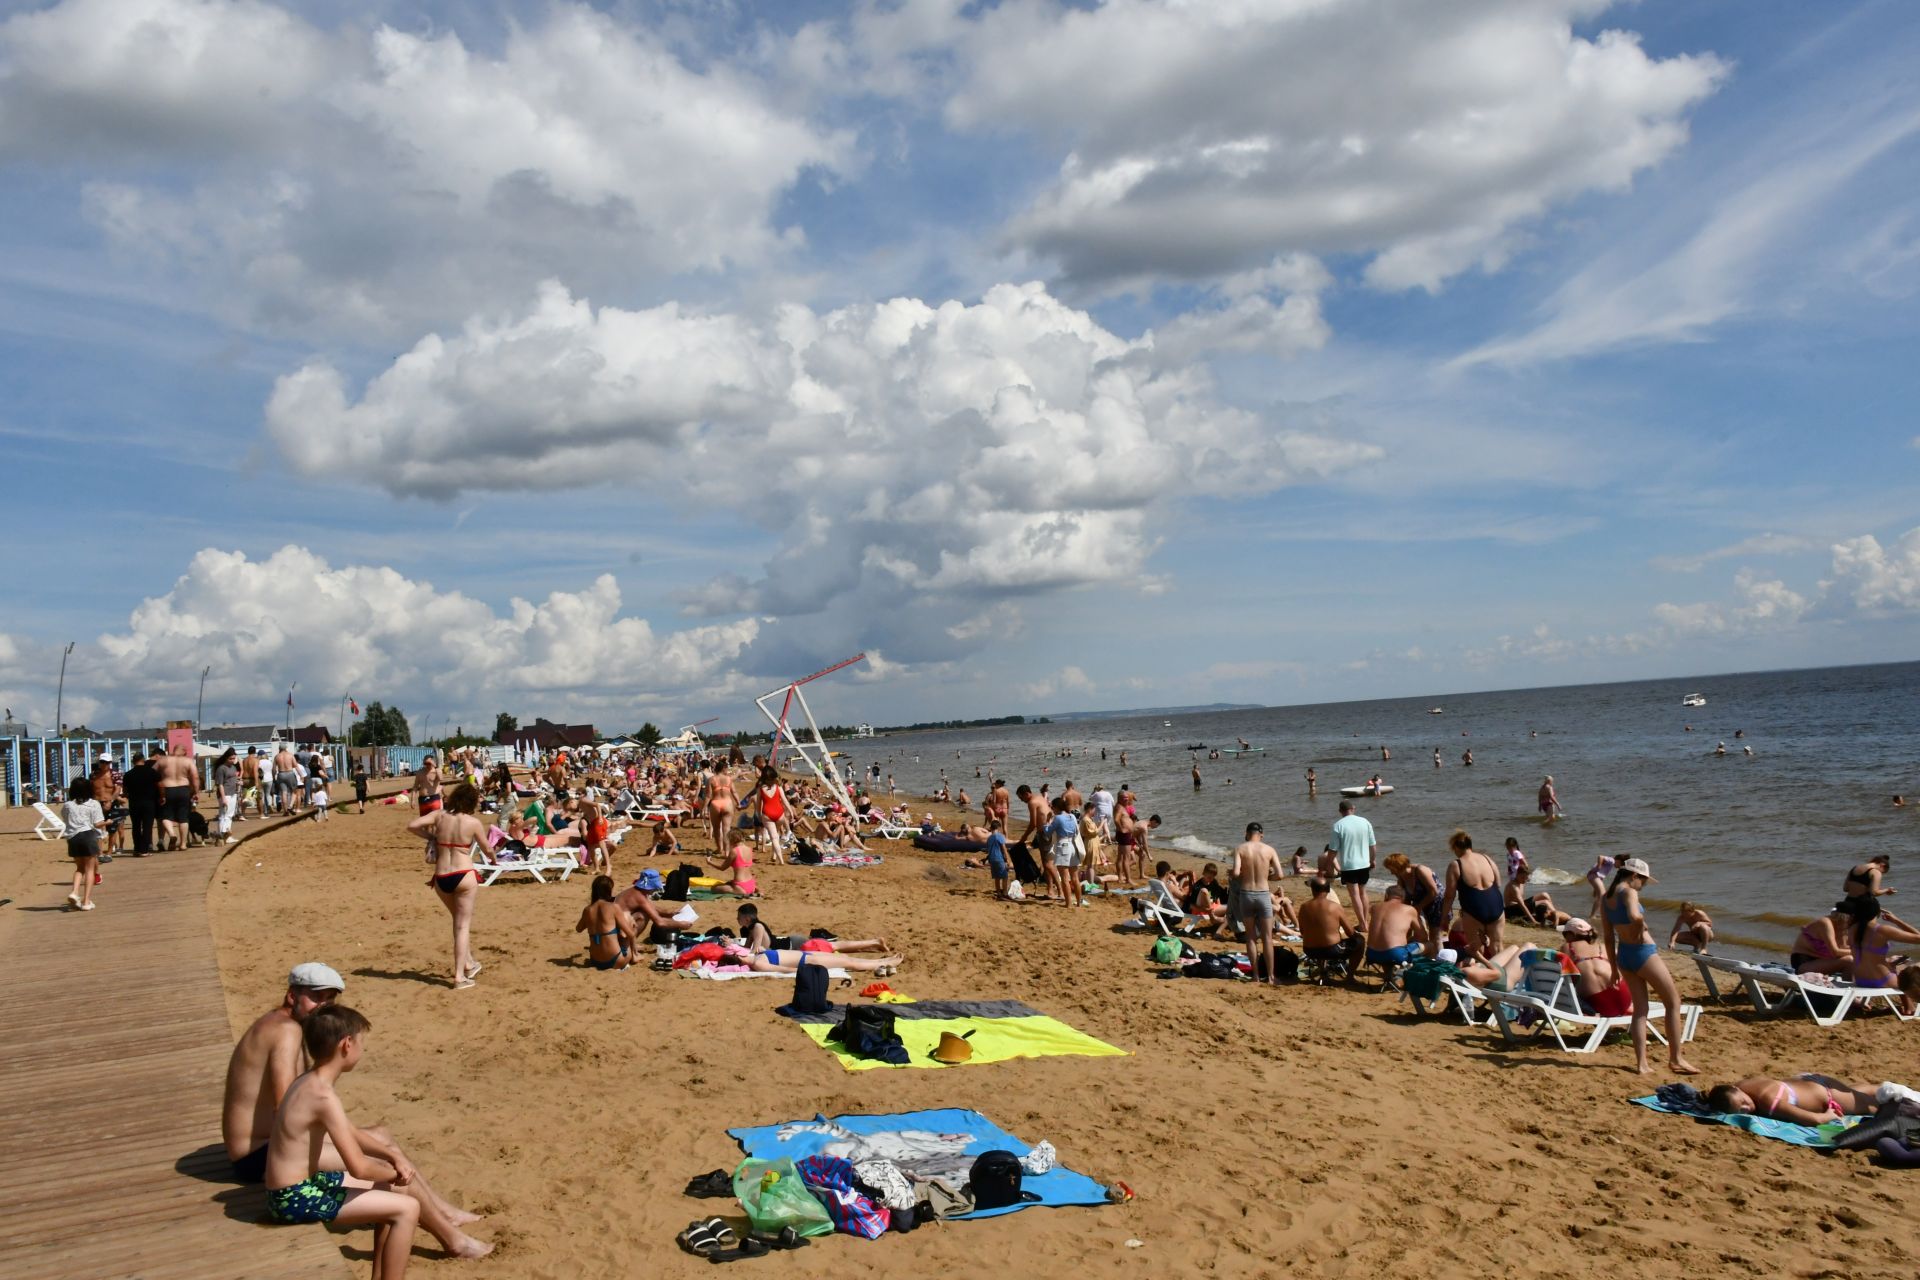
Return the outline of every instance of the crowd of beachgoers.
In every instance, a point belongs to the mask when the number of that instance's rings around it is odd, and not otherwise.
[[[1256,821],[1229,856],[1188,871],[1155,854],[1147,839],[1159,824],[1129,788],[1018,785],[984,774],[979,801],[944,784],[939,799],[960,810],[946,826],[895,796],[788,772],[738,750],[710,755],[556,750],[531,768],[485,763],[478,752],[428,758],[402,791],[370,801],[361,775],[355,804],[406,805],[429,887],[453,926],[448,989],[472,989],[483,975],[472,944],[483,876],[524,866],[577,869],[590,876],[588,899],[573,928],[585,938],[584,965],[605,972],[683,967],[697,951],[701,962],[759,973],[797,973],[813,963],[886,977],[908,961],[883,939],[773,934],[759,916],[765,892],[755,868],[826,857],[859,858],[879,839],[960,851],[960,865],[984,872],[978,890],[1015,908],[1119,906],[1115,927],[1163,938],[1171,965],[1205,960],[1192,944],[1229,943],[1233,977],[1277,987],[1300,979],[1388,991],[1436,969],[1476,992],[1520,991],[1530,967],[1549,957],[1562,968],[1583,1012],[1630,1021],[1637,1070],[1649,1072],[1649,1031],[1663,1029],[1669,1071],[1691,1075],[1669,956],[1709,953],[1715,937],[1709,914],[1686,903],[1661,942],[1639,896],[1654,874],[1642,858],[1596,859],[1587,903],[1558,902],[1531,884],[1532,867],[1516,839],[1491,856],[1457,830],[1442,871],[1382,849],[1372,823],[1349,798],[1318,851],[1282,856]],[[414,1231],[424,1226],[451,1255],[479,1258],[490,1248],[463,1230],[477,1219],[436,1193],[389,1131],[355,1126],[333,1087],[365,1052],[368,1020],[339,1001],[346,984],[329,964],[305,960],[290,972],[283,1002],[253,1023],[234,1050],[226,1084],[223,1138],[237,1177],[264,1185],[276,1221],[373,1225],[377,1276],[403,1275]],[[1890,948],[1920,942],[1920,934],[1883,907],[1890,863],[1884,857],[1849,869],[1834,909],[1809,921],[1792,945],[1791,971],[1898,993],[1911,1013],[1920,979]],[[1715,1087],[1707,1105],[1801,1122],[1913,1108],[1899,1085],[1759,1076]],[[242,795],[282,816],[317,816],[327,803],[273,759],[245,777],[236,761],[232,805],[217,772],[218,833],[230,832]],[[97,856],[99,791],[76,789],[67,806],[77,867]],[[688,899],[732,901],[735,927],[688,933]],[[189,838],[161,786],[162,844]],[[1508,940],[1510,925],[1557,932],[1557,946]],[[1394,882],[1378,897],[1368,887],[1379,868]],[[121,797],[145,780],[107,779]]]

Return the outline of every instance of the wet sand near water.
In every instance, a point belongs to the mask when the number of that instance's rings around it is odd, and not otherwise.
[[[473,990],[448,989],[449,918],[427,886],[421,844],[400,829],[413,810],[381,806],[273,835],[223,863],[210,888],[210,908],[234,1033],[279,999],[291,963],[320,958],[346,976],[346,1000],[373,1020],[367,1060],[341,1084],[351,1114],[393,1127],[421,1168],[455,1201],[489,1215],[473,1232],[501,1247],[479,1264],[445,1260],[424,1232],[415,1245],[417,1275],[566,1279],[631,1270],[674,1277],[711,1274],[672,1242],[689,1221],[716,1213],[742,1223],[737,1204],[683,1197],[686,1180],[740,1159],[726,1128],[838,1114],[972,1106],[1027,1142],[1053,1141],[1065,1166],[1136,1191],[1132,1204],[1030,1211],[865,1241],[839,1235],[747,1265],[797,1276],[983,1275],[1013,1267],[1041,1276],[1104,1266],[1143,1276],[1487,1274],[1490,1268],[1532,1276],[1911,1276],[1920,1235],[1908,1211],[1908,1175],[1625,1105],[1669,1077],[1637,1078],[1624,1041],[1587,1058],[1502,1046],[1496,1032],[1415,1017],[1390,995],[1157,978],[1146,936],[1111,933],[1125,908],[1102,898],[1085,910],[992,902],[985,872],[961,869],[961,857],[875,841],[885,864],[862,871],[759,865],[762,915],[779,934],[823,925],[844,937],[886,936],[909,957],[890,985],[915,998],[1019,999],[1132,1053],[1128,1058],[1054,1058],[936,1070],[847,1072],[772,1010],[792,993],[786,978],[709,983],[646,971],[594,972],[572,927],[589,894],[586,878],[544,886],[513,876],[481,892],[473,939],[485,969]],[[1920,1029],[1880,1015],[1829,1031],[1709,1008],[1688,1054],[1710,1081],[1805,1070],[1915,1082]],[[733,924],[732,903],[698,902],[701,925]],[[369,1233],[336,1236],[365,1275]],[[1692,964],[1674,966],[1688,999],[1701,998]],[[624,880],[657,861],[616,854]]]

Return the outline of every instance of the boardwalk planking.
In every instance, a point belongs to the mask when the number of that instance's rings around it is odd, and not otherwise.
[[[0,855],[44,862],[0,929],[0,1232],[0,1274],[12,1280],[270,1278],[343,1280],[352,1273],[341,1252],[349,1237],[266,1225],[260,1190],[233,1185],[219,1140],[221,1084],[232,1042],[207,913],[207,886],[224,848],[215,845],[142,859],[122,857],[105,869],[97,910],[84,914],[61,910],[69,872],[51,861],[62,847],[19,835],[18,811],[5,811]],[[254,839],[275,825],[248,823],[245,837]]]

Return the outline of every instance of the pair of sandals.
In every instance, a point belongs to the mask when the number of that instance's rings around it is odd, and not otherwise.
[[[776,1235],[752,1234],[743,1239],[719,1217],[693,1222],[676,1239],[683,1249],[717,1264],[764,1256],[777,1249],[785,1250],[803,1247],[809,1242],[792,1227],[785,1227]]]

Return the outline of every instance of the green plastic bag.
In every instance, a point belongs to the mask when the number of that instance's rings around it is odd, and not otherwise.
[[[801,1236],[819,1236],[833,1233],[834,1225],[824,1205],[806,1188],[791,1159],[769,1161],[747,1159],[733,1173],[734,1194],[742,1205],[753,1229],[759,1232],[776,1233],[790,1225]]]
[[[1180,956],[1180,947],[1178,941],[1170,937],[1161,937],[1154,942],[1150,954],[1152,961],[1159,963],[1172,963],[1178,960]]]

